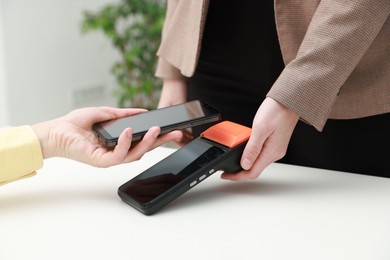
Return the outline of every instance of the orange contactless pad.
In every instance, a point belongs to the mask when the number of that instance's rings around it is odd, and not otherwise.
[[[250,136],[251,132],[251,128],[229,121],[224,121],[213,126],[202,132],[200,136],[202,137],[221,144],[226,146],[232,148],[241,143],[248,140]]]

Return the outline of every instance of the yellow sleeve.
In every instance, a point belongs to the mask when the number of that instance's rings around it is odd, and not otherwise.
[[[42,167],[43,163],[43,158],[39,141],[33,129],[29,126],[21,126],[19,127],[14,127],[0,130],[0,185],[13,181],[35,175],[36,170]]]

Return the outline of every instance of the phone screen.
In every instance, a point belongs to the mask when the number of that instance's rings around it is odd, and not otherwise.
[[[199,169],[215,159],[225,152],[220,148],[204,142],[190,142],[187,146],[183,147],[176,152],[131,180],[120,187],[120,192],[125,194],[142,207],[144,205],[151,202],[158,197],[188,177]]]
[[[131,127],[133,131],[133,140],[138,140],[153,126],[160,126],[163,134],[174,129],[181,129],[204,123],[220,120],[220,115],[219,111],[206,103],[198,100],[185,103],[154,110],[132,116],[100,123],[94,126],[94,130],[99,134],[101,138],[108,140],[117,139],[124,129],[128,127]],[[209,121],[205,121],[206,118]]]

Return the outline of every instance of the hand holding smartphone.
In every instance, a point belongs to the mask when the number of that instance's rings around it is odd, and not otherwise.
[[[133,129],[133,141],[141,140],[150,127],[159,126],[161,130],[160,134],[164,134],[174,130],[179,130],[207,123],[221,120],[221,113],[215,108],[203,101],[197,100],[192,101],[176,105],[153,110],[124,118],[116,119],[98,123],[93,126],[93,129],[107,147],[114,147],[117,143],[119,136],[123,130],[129,127]]]

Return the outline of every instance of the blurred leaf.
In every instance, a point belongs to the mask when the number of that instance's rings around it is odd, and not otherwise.
[[[96,11],[85,11],[82,13],[83,19],[81,23],[81,32],[84,33],[95,31],[102,32],[122,56],[121,60],[112,65],[111,72],[115,77],[120,89],[115,92],[118,97],[118,103],[120,107],[129,104],[140,107],[154,108],[157,104],[158,100],[158,94],[161,89],[162,82],[154,77],[154,71],[157,60],[156,53],[159,45],[161,32],[163,24],[165,12],[166,0],[120,0],[116,3],[111,3],[104,6],[100,9]],[[147,102],[141,104],[136,102]]]

